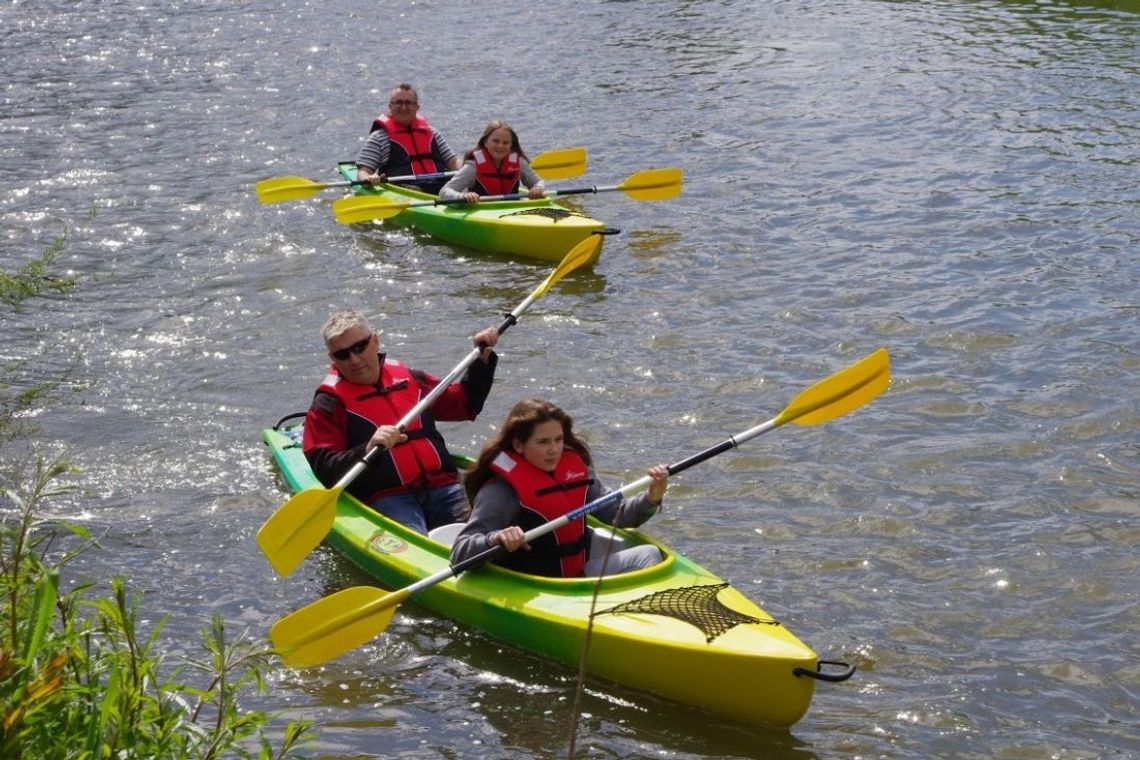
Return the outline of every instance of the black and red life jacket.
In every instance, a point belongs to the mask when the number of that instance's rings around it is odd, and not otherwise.
[[[432,153],[432,139],[435,132],[426,119],[417,115],[408,127],[400,124],[387,114],[383,114],[374,120],[371,131],[382,128],[387,133],[391,144],[391,151],[387,167],[389,175],[398,175],[413,174],[418,175],[438,172]]]
[[[380,381],[375,385],[362,385],[345,380],[333,367],[317,389],[338,398],[344,405],[347,417],[346,441],[350,447],[368,442],[378,426],[397,424],[422,398],[422,390],[406,366],[396,360],[385,358],[381,367]],[[405,431],[409,440],[380,455],[368,470],[376,475],[369,479],[377,490],[367,497],[368,501],[383,495],[385,491],[426,484],[437,479],[432,477],[441,471],[452,472],[454,468],[442,438],[430,414],[426,411],[407,425]]]
[[[509,153],[503,160],[500,166],[496,167],[493,160],[484,149],[476,149],[472,153],[476,174],[475,192],[482,196],[511,194],[517,192],[520,186],[520,166],[518,154],[514,152]]]
[[[566,448],[553,474],[531,465],[523,456],[509,451],[501,452],[490,465],[491,470],[514,490],[522,507],[519,524],[525,532],[562,516],[584,505],[591,480],[587,466],[581,456],[572,450]],[[588,534],[583,516],[531,542],[531,551],[519,550],[497,560],[501,565],[523,572],[552,577],[581,577],[584,573]]]

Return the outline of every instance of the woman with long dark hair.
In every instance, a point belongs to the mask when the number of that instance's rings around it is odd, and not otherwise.
[[[663,558],[658,548],[649,543],[597,556],[590,556],[591,532],[583,516],[527,545],[524,533],[604,496],[609,491],[597,480],[588,446],[574,433],[572,417],[554,404],[540,399],[526,399],[514,405],[499,433],[484,448],[472,469],[465,475],[464,486],[473,509],[467,523],[453,545],[451,557],[453,565],[499,544],[508,552],[495,561],[506,567],[532,574],[559,577],[621,573],[657,564]],[[668,471],[664,464],[649,469],[652,482],[646,491],[594,512],[601,521],[619,527],[633,527],[643,523],[659,511],[667,487]]]

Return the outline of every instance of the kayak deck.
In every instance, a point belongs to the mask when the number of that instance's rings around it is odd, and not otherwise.
[[[498,252],[558,263],[571,249],[593,234],[605,234],[607,225],[544,198],[531,200],[481,202],[477,204],[453,204],[410,207],[391,217],[390,221],[400,226],[413,227],[447,242],[489,252]],[[437,201],[439,197],[402,186],[385,184],[378,187],[354,186],[354,193],[363,196],[374,196],[384,201],[395,203]],[[357,169],[351,162],[341,162],[338,166],[339,173],[350,182],[356,179]]]
[[[604,528],[594,521],[595,532],[608,531],[621,543],[653,543],[666,559],[654,567],[605,578],[562,579],[531,576],[488,564],[421,590],[414,601],[503,641],[574,667],[578,665],[593,610],[586,670],[594,675],[746,723],[786,727],[798,721],[809,707],[816,678],[807,677],[822,667],[816,654],[768,614],[713,573],[637,531]],[[398,525],[343,492],[328,543],[388,589],[400,589],[449,567],[449,546]],[[300,449],[300,426],[262,432],[285,482],[293,492],[320,487]]]

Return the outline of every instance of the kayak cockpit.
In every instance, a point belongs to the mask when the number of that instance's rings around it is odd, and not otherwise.
[[[596,556],[607,551],[614,552],[619,551],[630,544],[625,537],[606,527],[595,525],[590,527],[591,537],[590,556]],[[428,537],[437,542],[450,548],[467,523],[455,522],[436,527],[428,532]],[[611,543],[612,547],[607,547],[607,543]]]

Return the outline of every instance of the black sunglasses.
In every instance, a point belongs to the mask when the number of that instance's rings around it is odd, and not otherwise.
[[[342,361],[348,359],[351,354],[359,355],[366,349],[373,336],[370,335],[365,338],[352,344],[345,348],[330,352],[330,354],[334,359]]]

